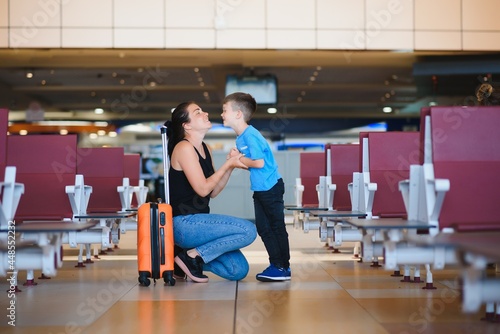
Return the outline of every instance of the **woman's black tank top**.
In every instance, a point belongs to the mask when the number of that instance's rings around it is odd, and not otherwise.
[[[170,166],[169,173],[170,202],[173,212],[173,216],[201,213],[209,213],[210,211],[209,206],[210,194],[204,198],[198,195],[190,184],[184,172],[176,170]],[[201,167],[203,171],[205,178],[207,178],[214,174],[214,170],[210,153],[205,143],[202,143],[206,159],[204,159],[196,149]]]

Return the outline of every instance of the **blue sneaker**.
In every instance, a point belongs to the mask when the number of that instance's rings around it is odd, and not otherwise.
[[[256,279],[263,282],[285,281],[291,279],[291,272],[286,271],[288,270],[282,268],[278,268],[272,264],[267,268],[263,271],[263,272],[256,275]]]
[[[286,274],[286,276],[289,278],[287,279],[291,279],[291,271],[290,267],[286,269],[285,268]]]

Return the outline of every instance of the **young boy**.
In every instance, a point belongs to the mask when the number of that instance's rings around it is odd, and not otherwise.
[[[248,123],[257,108],[256,100],[249,94],[238,92],[229,95],[224,99],[222,117],[224,126],[231,127],[237,135],[236,142],[236,148],[231,150],[228,157],[241,153],[245,155],[239,159],[248,167],[250,174],[251,189],[253,193],[256,225],[257,230],[266,248],[269,258],[270,265],[262,272],[256,275],[256,279],[263,282],[282,281],[291,279],[289,242],[285,224],[284,211],[284,184],[272,151],[268,143],[259,131]]]

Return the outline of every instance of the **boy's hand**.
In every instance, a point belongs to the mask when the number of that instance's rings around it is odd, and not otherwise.
[[[240,154],[240,153],[237,148],[233,147],[228,154],[226,158],[227,160],[232,157]]]
[[[239,168],[248,169],[248,167],[239,159],[245,155],[239,153],[236,155],[232,156],[228,158],[228,162],[229,162],[231,167],[235,168]]]

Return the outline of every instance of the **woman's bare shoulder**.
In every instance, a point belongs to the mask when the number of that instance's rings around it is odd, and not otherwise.
[[[178,143],[177,143],[173,151],[173,155],[179,156],[180,157],[184,157],[192,155],[190,154],[195,154],[195,151],[193,146],[187,141],[182,141]]]
[[[175,149],[182,149],[191,148],[193,147],[189,141],[185,140],[182,140],[175,145]]]

